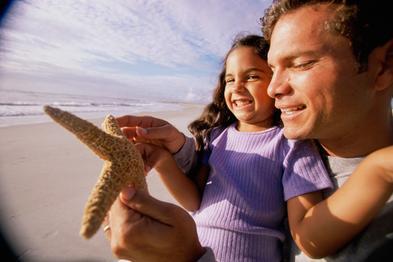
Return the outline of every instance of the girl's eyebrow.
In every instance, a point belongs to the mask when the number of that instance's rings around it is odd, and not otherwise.
[[[271,70],[261,69],[263,68],[259,68],[253,67],[255,68],[250,68],[245,71],[245,73],[248,73],[253,71],[257,71],[264,74],[272,74]]]
[[[265,74],[269,74],[273,73],[269,70],[268,72],[266,69],[257,67],[251,67],[247,69],[242,73],[247,74],[253,71],[257,71],[262,73]],[[225,74],[225,77],[233,77],[233,74],[229,73]]]
[[[254,68],[250,68],[245,71],[247,73],[251,71],[255,71],[264,72],[266,71],[259,68],[253,67]]]
[[[250,68],[248,68],[248,69],[244,71],[244,73],[248,73],[252,71],[256,71],[264,73],[269,73],[271,72],[267,72],[267,71],[260,68],[254,67]],[[228,73],[224,75],[226,76],[224,77],[230,76],[234,76],[230,73]]]

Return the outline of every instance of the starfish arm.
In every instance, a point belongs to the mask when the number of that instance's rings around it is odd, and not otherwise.
[[[147,189],[146,179],[145,178],[144,163],[143,159],[141,155],[134,145],[131,142],[129,151],[130,157],[124,158],[117,162],[120,170],[122,170],[121,172],[125,173],[126,180],[125,185],[131,186],[137,189]]]
[[[48,106],[44,106],[44,111],[55,121],[75,135],[76,135],[79,140],[85,144],[94,152],[101,158],[105,160],[109,160],[113,155],[113,145],[118,144],[121,139],[106,133],[91,123],[72,114],[63,110]]]
[[[119,175],[113,167],[113,165],[111,162],[105,161],[104,165],[102,169],[100,177],[92,191],[89,196],[85,207],[81,225],[80,234],[87,239],[91,238],[97,231],[100,227],[106,215],[119,193],[122,187],[123,182]]]
[[[146,188],[146,185],[144,169],[144,163],[141,155],[137,149],[132,142],[128,141],[126,137],[123,134],[115,119],[112,115],[108,115],[102,124],[103,127],[106,132],[115,136],[120,136],[126,141],[127,141],[125,145],[121,147],[122,149],[117,151],[116,154],[112,160],[116,165],[119,169],[119,173],[124,173],[124,176],[127,177],[127,185],[131,185],[137,188]],[[120,149],[120,145],[116,148]]]
[[[114,116],[110,115],[107,115],[102,124],[102,126],[105,132],[109,134],[125,138],[125,137],[118,124]]]
[[[143,161],[142,163],[137,159],[131,157],[128,161],[123,161],[123,159],[117,159],[113,162],[105,161],[100,177],[92,191],[88,199],[82,220],[82,224],[80,234],[87,239],[92,237],[100,227],[108,211],[123,187],[129,185],[133,186],[136,188],[142,188],[147,189],[143,168]]]

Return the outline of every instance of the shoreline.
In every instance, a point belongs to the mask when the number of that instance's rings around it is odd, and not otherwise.
[[[196,108],[203,108],[206,104],[186,103],[168,103],[164,110],[163,108],[158,108],[152,111],[146,110],[134,109],[130,108],[130,110],[125,109],[117,110],[112,112],[107,110],[97,111],[92,111],[76,112],[70,111],[68,107],[52,105],[55,107],[58,107],[62,109],[70,112],[76,115],[85,119],[93,120],[100,120],[104,118],[107,114],[112,114],[118,116],[129,114],[136,115],[161,115],[160,110],[165,113],[174,112]],[[0,128],[18,126],[22,125],[43,124],[53,122],[42,110],[40,114],[17,116],[0,116]],[[170,104],[174,106],[174,108],[169,108]]]
[[[81,143],[70,133],[53,122],[30,124],[0,127],[0,214],[2,229],[20,259],[30,261],[117,261],[111,254],[109,245],[101,230],[91,240],[85,240],[79,236],[79,229],[85,203],[90,192],[96,182],[102,166],[102,160],[95,156],[86,146]],[[201,114],[204,105],[186,105],[182,111],[146,112],[137,113],[134,115],[150,115],[167,120],[188,136],[187,125]],[[147,178],[150,193],[161,200],[175,203],[154,171]],[[103,118],[90,120],[98,126]]]

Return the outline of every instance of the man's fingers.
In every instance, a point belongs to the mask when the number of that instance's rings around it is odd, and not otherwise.
[[[104,219],[103,224],[102,222],[102,226],[104,233],[105,237],[109,240],[111,239],[110,228],[110,224],[109,226],[110,220],[109,221],[110,212],[108,212]]]
[[[156,199],[149,195],[146,191],[140,190],[136,191],[133,189],[128,187],[123,190],[120,195],[120,200],[126,205],[138,212],[164,224],[170,225],[174,222],[174,217],[178,215],[182,215],[185,211],[181,208],[175,205],[166,202],[160,201]]]
[[[110,214],[111,214],[109,221],[110,231],[110,238],[114,234],[119,234],[122,226],[126,224],[131,224],[141,220],[142,216],[140,213],[136,212],[128,206],[121,201],[120,197],[116,199],[111,208]]]

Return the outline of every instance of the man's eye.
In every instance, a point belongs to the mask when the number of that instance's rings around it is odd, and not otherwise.
[[[307,69],[311,67],[311,66],[315,64],[315,61],[311,60],[311,61],[304,62],[296,64],[295,64],[292,66],[296,69]]]

